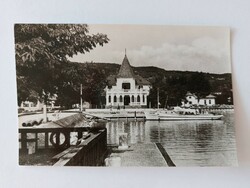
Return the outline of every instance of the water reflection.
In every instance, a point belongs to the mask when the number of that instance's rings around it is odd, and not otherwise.
[[[128,133],[128,140],[129,144],[142,143],[157,142],[161,143],[177,166],[233,166],[237,165],[236,149],[233,115],[231,112],[230,114],[226,114],[223,120],[209,121],[165,121],[160,122],[156,121],[123,121],[107,122],[106,125],[108,136],[108,144],[118,144],[118,137],[119,133]]]
[[[128,135],[128,143],[131,144],[139,143],[144,142],[146,137],[145,132],[145,122],[141,121],[131,121],[125,122],[121,121],[118,121],[114,122],[107,122],[106,125],[108,137],[108,143],[111,144],[118,144],[118,139],[119,133],[127,133]]]

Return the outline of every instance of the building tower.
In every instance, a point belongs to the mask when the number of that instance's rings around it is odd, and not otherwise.
[[[149,91],[151,86],[150,82],[140,76],[135,74],[131,66],[127,57],[127,56],[125,52],[125,56],[122,62],[121,66],[117,75],[112,75],[107,78],[108,84],[105,89],[106,95],[106,107],[131,107],[146,107],[147,105],[147,96],[149,95]]]

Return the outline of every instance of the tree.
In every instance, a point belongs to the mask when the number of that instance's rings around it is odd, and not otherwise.
[[[21,100],[30,100],[30,95],[28,94],[32,92],[38,94],[40,99],[43,99],[46,104],[48,96],[57,93],[60,87],[64,87],[66,83],[61,78],[62,69],[68,62],[67,58],[80,53],[88,52],[98,45],[102,46],[109,41],[109,40],[105,34],[89,34],[89,30],[87,25],[73,24],[15,24],[15,38],[16,60],[18,91],[18,96],[19,104]],[[24,88],[28,88],[26,92]]]
[[[79,103],[80,93],[80,84],[82,84],[83,95],[82,97],[84,101],[89,101],[92,105],[97,106],[95,105],[100,105],[102,94],[106,85],[105,78],[105,76],[101,68],[96,67],[92,66],[89,66],[89,63],[72,63],[74,62],[70,63],[62,67],[60,83],[56,84],[61,86],[58,89],[58,93],[60,93],[60,95],[58,95],[58,100],[57,100],[59,104],[66,107],[66,108],[70,108],[73,104]]]
[[[206,95],[210,93],[211,91],[210,84],[205,75],[205,73],[200,72],[196,72],[194,73],[193,73],[188,81],[188,87],[189,91],[193,93],[197,93],[201,95],[202,97],[202,95]]]

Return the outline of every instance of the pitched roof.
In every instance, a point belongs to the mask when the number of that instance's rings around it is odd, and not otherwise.
[[[117,77],[118,78],[134,78],[134,73],[132,69],[128,60],[127,55],[126,57],[126,54],[124,58],[118,74]]]
[[[196,98],[198,97],[196,95],[191,93],[191,92],[188,91],[186,95],[187,96],[192,96]]]
[[[216,98],[214,95],[210,94],[207,96],[205,97],[207,98]]]
[[[147,80],[139,75],[136,75],[133,70],[126,55],[125,56],[123,60],[122,64],[117,75],[111,75],[107,78],[107,82],[108,86],[112,86],[116,84],[117,77],[118,78],[134,78],[136,83],[136,85],[141,85],[139,86],[146,85],[151,85],[151,83]]]
[[[190,94],[192,93],[188,91],[186,94],[186,96],[192,96],[194,94]]]

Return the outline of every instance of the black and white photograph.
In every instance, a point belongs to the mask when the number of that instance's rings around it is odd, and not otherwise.
[[[14,27],[17,94],[18,126],[19,160],[19,165],[28,166],[79,166],[128,167],[192,167],[223,166],[238,166],[235,132],[235,128],[231,60],[230,28],[217,26],[134,25],[104,24],[20,24],[16,23]]]

